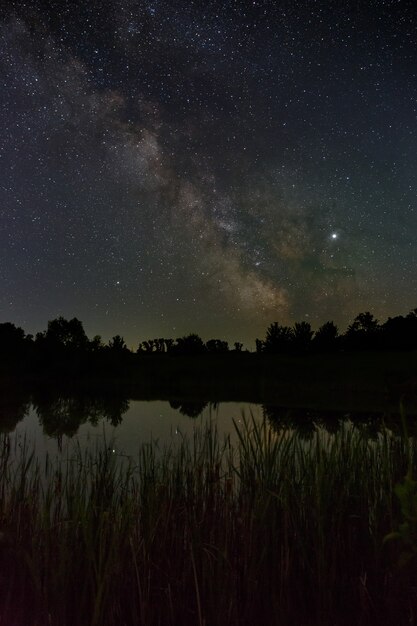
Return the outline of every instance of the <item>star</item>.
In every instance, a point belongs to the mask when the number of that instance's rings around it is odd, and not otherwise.
[[[382,2],[381,11],[350,11],[323,0],[296,3],[284,16],[280,2],[189,2],[181,9],[167,0],[84,3],[64,2],[66,9],[57,19],[53,3],[8,1],[0,18],[2,100],[5,112],[0,121],[0,157],[2,166],[0,244],[0,311],[10,311],[10,320],[34,335],[64,302],[63,317],[77,316],[102,337],[115,336],[123,324],[126,343],[135,344],[139,338],[194,332],[251,345],[275,318],[290,326],[308,313],[317,326],[332,318],[341,328],[348,325],[359,310],[372,310],[380,320],[414,308],[417,285],[413,233],[417,232],[416,171],[412,160],[417,148],[415,75],[417,19],[408,1]],[[190,309],[197,322],[190,329]],[[329,296],[316,297],[322,288]]]

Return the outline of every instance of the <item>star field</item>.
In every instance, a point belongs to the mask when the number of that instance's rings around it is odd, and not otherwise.
[[[380,319],[407,312],[417,306],[417,170],[414,162],[417,149],[417,12],[413,2],[388,0],[338,3],[319,1],[286,2],[177,2],[128,0],[48,2],[3,2],[0,31],[0,321],[12,321],[31,333],[45,328],[48,320],[60,315],[81,318],[88,334],[123,335],[130,347],[149,337],[175,337],[190,332],[253,344],[272,320],[287,324],[306,319],[315,327],[332,318],[343,330],[358,312],[369,309]]]

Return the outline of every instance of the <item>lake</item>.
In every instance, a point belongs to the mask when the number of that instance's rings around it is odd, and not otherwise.
[[[122,395],[112,394],[95,396],[86,394],[68,395],[63,396],[45,393],[23,396],[3,397],[0,407],[0,432],[9,433],[13,439],[26,437],[27,443],[35,445],[38,457],[46,454],[66,454],[75,444],[82,449],[94,448],[104,440],[119,455],[135,458],[143,443],[158,442],[158,446],[173,445],[184,437],[192,437],[196,427],[211,424],[216,426],[221,439],[228,434],[233,444],[237,437],[234,424],[252,416],[258,421],[266,418],[271,428],[276,431],[287,429],[296,430],[302,438],[309,439],[318,428],[333,434],[345,423],[352,423],[368,438],[374,438],[385,426],[400,434],[402,427],[399,417],[390,413],[374,412],[353,413],[346,411],[327,409],[292,408],[243,402],[210,402],[195,399],[162,401],[129,400]]]
[[[115,425],[105,417],[90,416],[86,415],[87,419],[77,427],[76,422],[68,412],[64,417],[61,413],[52,426],[50,422],[45,422],[44,415],[40,415],[32,403],[27,412],[11,432],[12,437],[26,437],[29,442],[35,444],[38,456],[47,453],[53,454],[60,452],[64,453],[76,443],[83,449],[95,446],[102,441],[108,442],[117,454],[135,457],[143,444],[157,441],[160,446],[168,445],[184,437],[191,437],[196,426],[212,423],[216,425],[220,436],[231,434],[235,438],[233,420],[240,421],[243,415],[253,415],[260,420],[262,416],[262,406],[246,403],[223,403],[216,405],[207,405],[196,417],[191,417],[174,408],[166,401],[131,401],[119,424]]]

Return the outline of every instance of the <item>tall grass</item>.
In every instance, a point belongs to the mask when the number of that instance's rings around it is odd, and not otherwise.
[[[49,625],[191,625],[208,626],[268,624],[409,624],[415,621],[417,577],[410,568],[406,572],[397,564],[395,542],[383,543],[383,537],[399,524],[401,512],[393,490],[416,458],[416,445],[386,433],[370,443],[349,426],[332,436],[318,432],[306,443],[289,430],[278,434],[251,418],[235,425],[238,438],[234,446],[227,437],[221,442],[215,427],[195,431],[194,439],[183,439],[179,446],[160,450],[156,444],[145,445],[134,463],[120,463],[107,444],[93,452],[78,451],[62,461],[39,460],[24,440],[15,444],[6,436],[0,442],[0,624],[10,626]]]

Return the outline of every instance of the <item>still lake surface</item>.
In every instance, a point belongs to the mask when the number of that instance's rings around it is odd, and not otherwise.
[[[249,417],[253,415],[255,419],[262,420],[263,412],[261,405],[245,403],[233,403],[207,404],[198,415],[191,416],[183,413],[166,401],[131,401],[119,424],[115,425],[107,418],[96,415],[92,421],[86,414],[86,421],[77,425],[73,415],[59,413],[56,423],[45,423],[45,415],[39,414],[34,405],[30,405],[25,415],[15,426],[13,430],[0,427],[3,432],[8,431],[12,439],[26,440],[30,446],[35,445],[37,455],[41,457],[47,453],[53,456],[57,454],[65,454],[72,449],[74,445],[79,445],[81,449],[94,448],[104,442],[118,454],[134,458],[145,443],[157,442],[160,447],[173,444],[185,437],[192,438],[196,428],[211,424],[216,426],[221,440],[228,434],[233,442],[236,438],[233,420],[240,422],[243,416]],[[181,404],[180,409],[197,412],[199,407],[188,403],[184,408]]]
[[[266,419],[273,430],[278,432],[288,428],[296,430],[303,439],[309,439],[317,429],[332,434],[348,424],[360,429],[366,438],[374,438],[386,427],[401,435],[401,422],[397,416],[378,413],[355,414],[343,411],[298,409],[241,402],[214,402],[182,400],[161,401],[129,400],[122,396],[82,396],[37,395],[24,399],[3,400],[0,407],[0,432],[9,434],[13,441],[26,439],[30,449],[35,446],[36,454],[40,459],[47,453],[52,456],[69,454],[75,445],[83,450],[89,449],[94,450],[104,444],[122,457],[136,458],[142,446],[153,442],[162,448],[180,443],[184,437],[191,439],[196,429],[210,424],[216,426],[221,441],[228,435],[233,445],[237,439],[234,423],[240,424],[245,418],[259,420]]]

